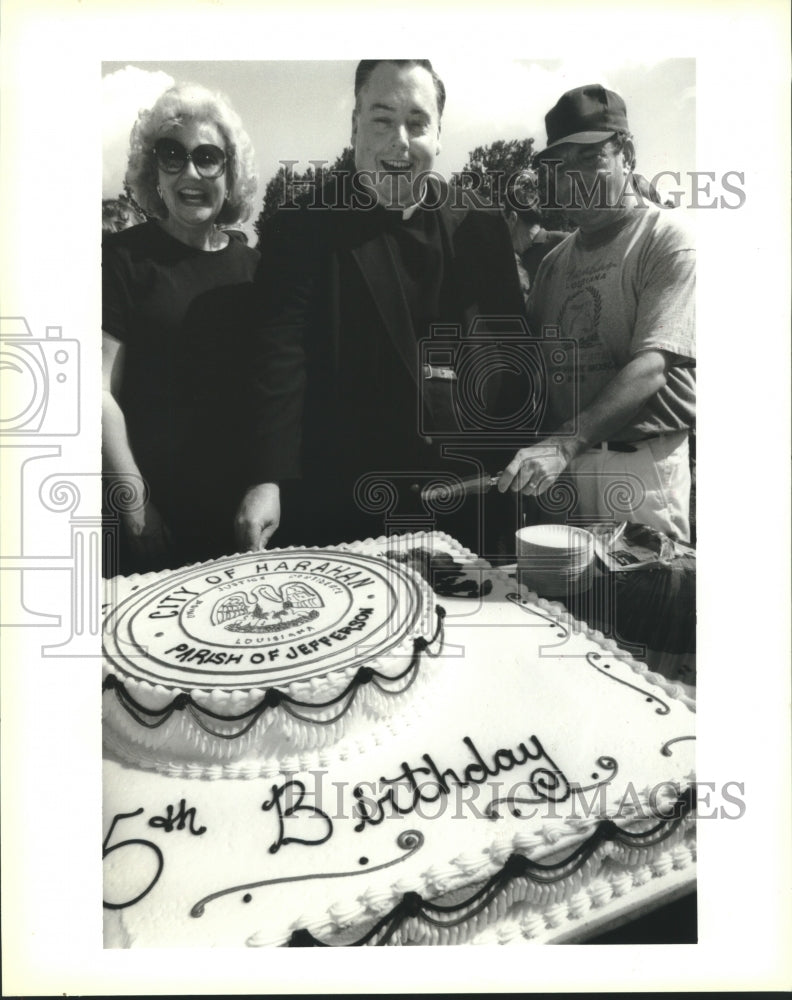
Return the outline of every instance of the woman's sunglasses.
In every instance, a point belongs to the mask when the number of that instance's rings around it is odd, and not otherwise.
[[[193,150],[188,152],[182,143],[177,140],[165,138],[158,139],[153,148],[159,168],[170,174],[179,174],[184,168],[188,160],[191,160],[198,174],[205,178],[215,178],[223,174],[225,168],[226,156],[223,150],[212,144],[203,144],[196,146]]]

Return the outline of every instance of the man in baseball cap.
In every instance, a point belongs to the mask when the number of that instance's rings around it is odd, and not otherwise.
[[[630,520],[656,528],[679,540],[689,540],[689,493],[688,437],[695,420],[695,253],[692,238],[680,221],[679,214],[635,196],[635,149],[623,98],[597,83],[569,90],[546,115],[547,145],[537,159],[543,170],[552,172],[554,198],[579,229],[546,256],[529,293],[528,310],[533,333],[541,335],[553,379],[548,378],[543,440],[520,449],[501,475],[498,488],[537,497],[537,517],[548,521],[556,503],[542,508],[542,497],[560,476],[567,485],[573,501],[564,513],[579,520]]]
[[[546,198],[551,206],[564,210],[574,224],[605,225],[613,221],[613,213],[620,208],[627,195],[635,195],[637,185],[632,176],[635,160],[635,151],[628,123],[625,103],[619,95],[599,85],[589,85],[566,92],[545,117],[548,142],[544,150],[535,156],[534,165],[539,169]],[[609,150],[622,154],[623,162],[611,163],[605,153]]]

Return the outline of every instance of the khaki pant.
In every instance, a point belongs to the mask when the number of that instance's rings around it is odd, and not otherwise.
[[[629,521],[643,524],[662,531],[675,540],[690,541],[689,503],[691,486],[688,444],[688,430],[683,430],[634,443],[635,452],[611,451],[598,446],[587,451],[572,461],[566,470],[546,493],[535,499],[540,518],[566,520],[571,517],[577,519]]]

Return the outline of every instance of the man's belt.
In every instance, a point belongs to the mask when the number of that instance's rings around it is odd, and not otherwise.
[[[637,452],[637,447],[633,444],[619,441],[609,442],[605,441],[596,446],[595,449],[606,450],[616,452]]]
[[[457,376],[453,368],[433,366],[425,363],[422,367],[423,376],[427,380],[434,380],[457,381]]]
[[[606,450],[616,452],[636,452],[639,445],[643,445],[666,436],[665,434],[655,434],[631,442],[613,441],[603,441],[596,445],[592,446],[592,450]],[[670,434],[676,432],[666,432]]]

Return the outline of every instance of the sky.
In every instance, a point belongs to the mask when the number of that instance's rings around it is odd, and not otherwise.
[[[696,168],[695,58],[605,60],[598,58],[565,60],[481,59],[474,63],[468,58],[445,57],[432,62],[447,86],[447,102],[442,125],[442,151],[434,167],[446,177],[463,168],[473,148],[496,141],[533,137],[538,150],[546,143],[544,116],[564,91],[583,84],[598,83],[621,94],[627,104],[629,122],[636,139],[639,172],[651,177],[666,169],[684,174]],[[297,170],[305,169],[311,159],[333,161],[350,141],[355,61],[323,60],[213,61],[105,62],[102,67],[103,197],[115,197],[122,189],[129,133],[140,108],[150,107],[162,91],[174,82],[194,81],[228,95],[254,144],[259,172],[258,207],[267,182],[277,171],[280,160],[298,160]],[[674,185],[668,177],[658,184],[661,194]],[[244,227],[252,238],[252,217]]]

